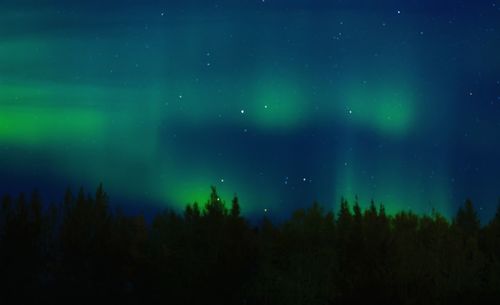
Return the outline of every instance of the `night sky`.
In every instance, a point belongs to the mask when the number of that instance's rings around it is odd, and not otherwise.
[[[77,189],[81,184],[91,191],[102,181],[115,204],[125,203],[133,209],[180,208],[191,201],[205,202],[213,184],[227,201],[237,192],[245,215],[264,215],[280,218],[316,199],[328,208],[336,208],[342,195],[352,201],[356,194],[364,208],[372,198],[391,212],[407,209],[428,214],[433,208],[450,217],[468,196],[474,200],[483,219],[493,216],[500,193],[500,1],[408,1],[306,0],[92,1],[29,0],[0,2],[0,193],[39,188],[47,198],[60,198],[67,185]]]

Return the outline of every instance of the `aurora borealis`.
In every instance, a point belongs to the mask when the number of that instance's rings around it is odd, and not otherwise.
[[[264,210],[278,218],[317,199],[326,207],[336,207],[341,195],[351,200],[358,195],[363,207],[372,199],[384,203],[389,211],[408,209],[424,214],[434,209],[450,217],[467,196],[474,200],[483,216],[494,214],[500,189],[500,1],[309,1],[305,0],[205,1],[2,1],[0,15],[0,192],[25,190],[26,186],[59,191],[66,186],[92,188],[102,181],[113,198],[135,204],[137,209],[148,207],[181,207],[192,201],[204,202],[214,184],[226,200],[237,192],[245,215],[262,215]]]

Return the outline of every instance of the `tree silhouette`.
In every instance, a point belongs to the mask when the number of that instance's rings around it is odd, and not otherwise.
[[[231,207],[230,214],[232,218],[239,218],[240,216],[240,210],[239,201],[237,195],[235,195],[232,201],[232,205]]]
[[[434,211],[429,215],[418,215],[409,211],[387,214],[384,206],[371,201],[365,211],[356,196],[351,210],[346,198],[341,198],[338,213],[326,210],[316,201],[308,208],[296,210],[289,219],[277,224],[265,216],[260,223],[255,225],[243,217],[238,196],[233,196],[229,210],[214,186],[210,190],[209,199],[202,208],[196,203],[188,205],[180,215],[174,210],[164,210],[149,221],[140,215],[126,215],[119,210],[111,211],[109,198],[101,183],[93,194],[86,194],[82,187],[75,197],[69,188],[60,202],[45,206],[37,190],[28,197],[22,193],[13,199],[7,195],[2,197],[0,209],[0,295],[3,304],[95,299],[116,302],[191,304],[356,304],[364,302],[387,304],[434,304],[495,303],[500,297],[500,206],[491,221],[482,227],[471,201],[467,200],[450,223],[447,218]]]
[[[463,207],[460,207],[457,213],[456,217],[454,221],[457,228],[464,234],[468,236],[474,235],[478,233],[480,228],[480,221],[476,211],[471,200],[467,199]]]

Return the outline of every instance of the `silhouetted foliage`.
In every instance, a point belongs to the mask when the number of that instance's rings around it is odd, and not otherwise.
[[[326,210],[316,201],[309,208],[296,210],[289,219],[278,225],[265,217],[254,227],[242,216],[239,198],[235,195],[229,208],[213,186],[208,201],[202,206],[195,203],[186,206],[182,214],[169,210],[158,213],[149,224],[143,216],[128,216],[119,210],[111,210],[108,196],[100,184],[95,193],[89,195],[81,188],[75,195],[68,187],[61,202],[44,205],[38,192],[34,191],[28,196],[22,193],[16,197],[2,196],[0,210],[0,293],[2,304],[12,303],[99,300],[118,302],[189,304],[356,304],[363,302],[378,304],[465,304],[496,301],[500,296],[500,206],[491,221],[482,228],[472,202],[468,199],[459,210],[451,223],[437,212],[427,215],[417,215],[408,210],[387,216],[384,206],[371,201],[364,211],[357,197],[351,207],[343,197],[337,213]]]

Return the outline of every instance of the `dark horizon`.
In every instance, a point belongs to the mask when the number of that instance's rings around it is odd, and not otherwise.
[[[157,213],[150,224],[140,215],[131,216],[112,210],[108,195],[101,184],[94,193],[87,195],[83,189],[75,193],[67,190],[62,201],[45,209],[38,193],[16,197],[2,197],[0,204],[0,288],[3,304],[102,301],[117,303],[218,304],[272,305],[333,304],[359,304],[369,302],[388,304],[490,304],[500,298],[499,274],[500,270],[500,202],[493,220],[482,227],[472,201],[463,203],[451,222],[438,213],[423,216],[405,212],[388,215],[384,207],[371,203],[367,209],[362,209],[357,201],[353,205],[343,200],[336,214],[324,209],[316,203],[296,211],[282,223],[274,224],[265,217],[255,226],[242,217],[238,197],[225,202],[213,186],[206,205],[189,204],[181,214],[171,210]]]
[[[218,188],[215,186],[207,186],[205,194],[206,199],[201,201],[195,201],[182,203],[178,202],[173,202],[162,207],[157,205],[134,201],[129,200],[118,194],[112,194],[108,195],[111,213],[120,212],[127,216],[142,216],[149,224],[153,220],[155,216],[164,212],[172,212],[182,214],[187,206],[197,204],[202,210],[209,201],[210,197],[211,188]],[[307,208],[314,204],[319,205],[324,211],[337,214],[341,207],[341,203],[345,200],[351,207],[356,201],[362,209],[368,209],[373,201],[377,208],[384,206],[385,209],[385,203],[374,199],[364,202],[355,196],[354,200],[350,200],[342,196],[337,202],[331,203],[324,203],[314,199],[304,202],[293,204],[299,207],[287,214],[276,215],[267,210],[261,211],[252,214],[247,212],[241,207],[241,212],[251,225],[257,225],[263,218],[267,218],[276,225],[281,225],[292,217],[295,212],[303,208]],[[73,194],[77,194],[80,190],[84,190],[85,196],[93,196],[93,188],[88,188],[82,185],[78,187],[73,187],[68,185],[64,189],[63,193],[61,187],[58,192],[54,192],[55,187],[51,186],[50,191],[46,193],[43,189],[37,187],[29,189],[21,188],[15,191],[0,193],[0,199],[8,197],[14,200],[22,195],[27,198],[36,193],[42,203],[42,209],[46,210],[50,209],[51,205],[61,206],[64,199],[64,193],[69,191]],[[473,198],[467,197],[464,201],[456,204],[457,208],[454,210],[452,215],[444,215],[439,210],[430,208],[430,210],[422,213],[409,209],[405,209],[390,211],[386,211],[388,216],[392,217],[402,213],[410,213],[421,217],[439,215],[452,222],[458,211],[462,208],[465,203],[469,201],[473,203],[477,210],[476,211],[482,227],[488,225],[494,218],[500,207],[500,197],[497,199],[494,213],[486,215]],[[222,202],[228,205],[234,197],[239,197],[237,191],[233,195],[228,197],[220,196]],[[106,187],[101,182],[101,186]]]

